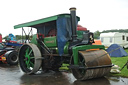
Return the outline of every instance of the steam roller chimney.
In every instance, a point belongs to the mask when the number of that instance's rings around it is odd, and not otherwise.
[[[77,39],[77,32],[76,34],[77,28],[77,22],[76,13],[76,9],[77,8],[73,7],[69,9],[70,11],[71,17],[71,21],[72,33],[72,41],[74,41],[74,43]]]

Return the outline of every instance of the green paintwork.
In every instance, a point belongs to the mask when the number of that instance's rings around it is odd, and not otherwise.
[[[40,48],[40,45],[37,41],[37,34],[34,34],[32,38],[31,43],[35,44],[36,45]]]
[[[56,36],[52,37],[46,37],[44,38],[44,42],[47,47],[57,47]]]
[[[77,37],[78,39],[82,39],[83,37],[83,31],[77,31]]]
[[[54,52],[58,54],[58,48],[56,47],[51,47],[48,49],[52,50],[56,51]]]
[[[44,43],[45,43],[47,47],[49,47],[49,49],[55,49],[56,51],[56,53],[58,53],[57,42],[56,41],[56,37],[48,37],[44,38]],[[37,39],[37,35],[35,35],[37,34],[33,35],[31,42],[32,43],[38,46],[39,48],[40,46],[36,39]],[[68,41],[64,47],[64,54],[68,54],[68,49],[69,43]],[[52,41],[53,39],[53,42],[56,42],[54,43],[46,43],[48,41]]]
[[[25,60],[24,60],[26,65],[29,70],[31,66],[33,69],[34,65],[31,61],[31,59],[35,58],[31,56],[30,56],[32,52],[32,49],[27,48],[27,50],[25,52]]]
[[[81,45],[83,46],[79,46],[73,47],[72,51],[73,51],[74,64],[77,65],[78,65],[78,51],[83,50],[95,49],[99,49],[97,48],[101,49],[105,49],[104,45]]]
[[[68,54],[68,51],[69,43],[68,41],[64,47],[64,54]]]
[[[61,67],[60,66],[59,70],[69,70],[68,66],[71,66],[69,64],[63,63]]]
[[[52,16],[50,17],[37,20],[25,23],[17,25],[14,26],[14,29],[25,27],[33,27],[37,25],[41,24],[52,21],[56,20],[60,17],[70,17],[70,14],[60,14],[58,15]],[[78,21],[80,20],[80,19],[77,15]]]
[[[31,42],[32,43],[36,45],[38,45],[38,43],[36,39],[37,39],[37,34],[33,35]]]

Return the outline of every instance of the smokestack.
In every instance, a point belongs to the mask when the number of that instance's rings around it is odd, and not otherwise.
[[[74,7],[69,9],[70,11],[71,17],[71,21],[72,33],[72,41],[76,41],[77,39],[77,33],[76,32],[77,28],[77,24],[75,23],[77,23],[76,12],[76,8]]]

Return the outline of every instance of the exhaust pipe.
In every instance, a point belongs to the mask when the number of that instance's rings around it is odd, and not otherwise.
[[[74,7],[69,9],[70,11],[71,17],[71,21],[72,33],[72,41],[75,41],[73,42],[77,41],[77,32],[76,34],[77,29],[77,25],[76,22],[77,24],[76,12],[76,8]]]

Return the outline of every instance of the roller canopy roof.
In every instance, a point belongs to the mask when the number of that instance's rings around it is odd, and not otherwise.
[[[38,25],[49,22],[57,20],[59,17],[70,17],[70,14],[60,14],[58,15],[57,15],[45,18],[33,21],[21,24],[16,25],[15,24],[14,29],[25,27],[36,27],[34,26]],[[77,15],[78,22],[80,19]]]

